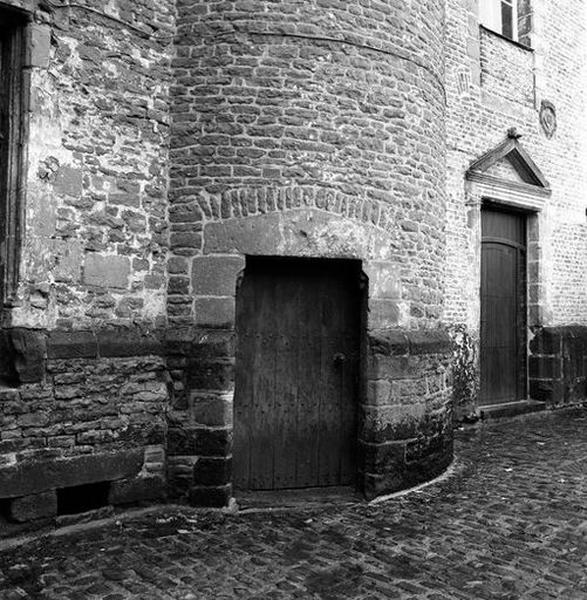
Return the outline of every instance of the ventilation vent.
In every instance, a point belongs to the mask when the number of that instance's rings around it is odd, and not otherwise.
[[[110,489],[110,481],[101,482],[83,485],[64,488],[57,490],[57,501],[58,505],[57,512],[58,515],[66,515],[77,514],[104,507],[110,503],[108,501]]]

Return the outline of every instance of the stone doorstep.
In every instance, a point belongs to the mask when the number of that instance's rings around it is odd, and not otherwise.
[[[482,420],[488,420],[512,417],[525,414],[543,411],[547,409],[547,403],[533,400],[522,400],[519,401],[481,406],[478,409],[478,414]]]
[[[335,486],[333,487],[274,490],[268,491],[248,491],[234,490],[234,498],[240,511],[246,510],[302,508],[317,507],[332,505],[367,503],[364,496],[357,491],[354,486]]]

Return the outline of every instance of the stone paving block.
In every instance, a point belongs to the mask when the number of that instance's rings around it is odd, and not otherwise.
[[[353,500],[314,504],[300,504],[288,510],[230,513],[164,506],[153,513],[116,521],[93,530],[30,542],[22,546],[0,551],[0,590],[7,598],[42,597],[105,600],[155,599],[178,600],[233,598],[337,600],[347,598],[357,600],[534,600],[587,598],[585,559],[587,555],[587,500],[585,484],[587,410],[580,410],[536,415],[471,427],[457,432],[457,463],[450,477],[403,496],[372,504]],[[203,486],[190,489],[200,504],[204,494],[218,505],[232,494],[230,486]]]

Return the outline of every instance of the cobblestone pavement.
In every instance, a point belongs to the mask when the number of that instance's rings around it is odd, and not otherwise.
[[[343,599],[536,599],[587,600],[587,411],[565,412],[474,427],[458,432],[457,450],[460,466],[452,476],[425,489],[375,505],[349,504],[266,513],[216,514],[170,508],[87,532],[38,540],[0,554],[0,599],[7,600],[26,598],[89,600],[162,599]]]

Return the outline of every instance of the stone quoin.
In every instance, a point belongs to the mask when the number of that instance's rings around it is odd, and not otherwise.
[[[519,0],[500,12],[500,1],[430,0],[406,3],[326,0],[118,0],[69,4],[42,0],[0,0],[0,160],[1,244],[0,533],[105,505],[125,505],[170,499],[221,507],[251,491],[330,486],[354,488],[368,499],[432,479],[452,462],[453,421],[584,403],[587,398],[587,132],[584,4],[578,1]]]

